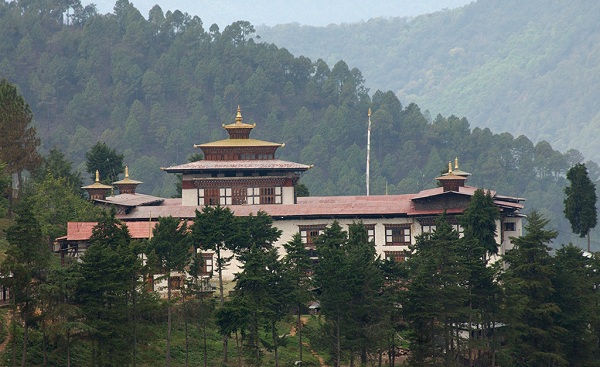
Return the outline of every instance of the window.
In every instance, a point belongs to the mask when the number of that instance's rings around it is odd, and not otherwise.
[[[243,205],[247,203],[246,194],[247,192],[246,188],[232,188],[232,201],[233,205]]]
[[[385,258],[387,261],[400,262],[404,262],[406,258],[406,253],[403,251],[384,251]]]
[[[260,204],[260,189],[258,188],[247,188],[247,203],[251,205],[258,204]]]
[[[434,233],[436,230],[436,225],[432,224],[425,224],[423,225],[422,226],[422,233]]]
[[[213,253],[202,253],[203,262],[201,271],[202,275],[212,275],[213,269]]]
[[[375,224],[364,224],[365,227],[367,231],[367,235],[368,239],[369,242],[374,244],[375,242]]]
[[[314,242],[317,237],[322,234],[324,229],[325,229],[326,225],[322,225],[306,226],[299,226],[299,229],[302,240],[303,243],[308,246],[314,246]]]
[[[265,187],[260,189],[260,204],[282,204],[282,187]]]
[[[505,222],[504,225],[504,231],[516,231],[516,223],[514,222]]]
[[[219,189],[217,188],[208,188],[206,189],[198,189],[198,204],[199,206],[210,205],[217,205],[219,202]]]
[[[409,245],[411,240],[411,236],[410,225],[401,225],[385,225],[386,237],[386,246],[392,246]]]
[[[232,189],[230,188],[220,188],[219,191],[220,196],[219,200],[219,204],[222,205],[231,205],[232,203]]]
[[[462,226],[458,224],[453,224],[452,227],[459,235],[459,236],[461,239],[464,235],[464,230]]]

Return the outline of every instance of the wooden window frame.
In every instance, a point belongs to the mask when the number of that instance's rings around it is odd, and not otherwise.
[[[410,224],[385,224],[385,246],[406,246],[411,244],[412,233]]]

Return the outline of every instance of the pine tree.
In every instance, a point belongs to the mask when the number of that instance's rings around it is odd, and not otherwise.
[[[130,306],[129,301],[132,296],[132,284],[137,281],[138,255],[131,247],[131,239],[127,226],[115,218],[114,210],[110,213],[106,213],[94,228],[90,240],[90,245],[82,257],[81,270],[81,281],[78,288],[77,299],[86,318],[88,325],[95,329],[92,335],[94,359],[99,366],[120,366],[127,365],[130,361],[132,332],[130,320]]]
[[[561,340],[565,330],[556,323],[561,311],[554,300],[555,290],[552,283],[555,273],[551,258],[549,254],[550,249],[549,245],[556,236],[558,232],[545,229],[548,221],[535,212],[531,212],[528,217],[528,222],[525,228],[526,234],[514,239],[514,248],[506,254],[504,259],[509,266],[502,278],[507,294],[507,324],[510,331],[508,343],[510,347],[511,358],[516,366],[544,367],[549,366],[563,366],[568,365]]]
[[[495,361],[496,332],[495,327],[497,315],[499,308],[500,288],[495,280],[497,267],[489,265],[489,258],[498,253],[498,245],[495,238],[496,232],[496,220],[500,215],[494,203],[490,193],[484,194],[483,190],[477,190],[471,199],[469,205],[461,219],[461,223],[464,230],[464,236],[461,240],[460,260],[468,272],[466,286],[469,293],[468,300],[468,323],[477,333],[477,337],[470,333],[467,345],[468,349],[467,353],[471,364],[475,363],[475,359],[487,358],[485,364],[494,365]],[[490,351],[489,355],[482,356],[482,352]],[[477,350],[477,355],[473,354]]]
[[[216,267],[219,278],[219,297],[220,305],[223,306],[224,302],[223,271],[228,265],[233,257],[225,255],[226,251],[233,251],[236,247],[236,237],[238,240],[240,235],[239,228],[239,221],[230,209],[219,206],[207,206],[201,211],[196,211],[196,216],[191,227],[193,246],[198,246],[204,250],[213,250],[217,256]],[[223,360],[227,363],[227,335],[223,335]]]
[[[23,344],[21,362],[21,366],[27,366],[27,351],[29,331],[30,327],[37,319],[37,308],[39,304],[39,296],[40,286],[44,283],[48,269],[51,253],[43,238],[40,226],[34,215],[30,201],[23,200],[16,209],[17,218],[15,224],[7,230],[6,237],[9,244],[2,266],[3,281],[4,285],[10,287],[12,295],[13,317],[12,324],[16,325],[17,321],[16,316],[18,311],[23,324]],[[16,347],[13,343],[13,365],[16,365]],[[13,341],[17,340],[13,328]]]
[[[149,258],[154,260],[154,267],[160,273],[166,273],[167,283],[167,329],[166,352],[166,366],[169,367],[171,362],[171,349],[172,314],[173,309],[172,300],[172,272],[178,272],[183,273],[188,262],[188,256],[190,248],[190,241],[186,222],[182,222],[180,219],[172,217],[161,217],[153,231],[153,235],[148,246]]]
[[[411,356],[409,362],[410,366],[437,366],[443,363],[446,367],[453,364],[460,344],[458,326],[465,323],[468,318],[465,306],[468,302],[469,293],[464,285],[469,273],[461,262],[460,252],[461,248],[458,234],[447,221],[443,214],[436,222],[436,231],[418,236],[415,245],[411,247],[412,255],[406,260],[411,273],[410,280],[405,293],[403,305],[404,316],[408,323],[411,330],[410,341]]]
[[[598,358],[600,357],[599,338],[596,327],[598,323],[597,307],[599,299],[597,292],[597,273],[598,269],[593,259],[584,255],[582,250],[572,245],[567,245],[557,250],[554,259],[555,274],[552,281],[555,291],[552,298],[561,311],[556,318],[557,325],[565,329],[565,333],[561,334],[561,340],[564,347],[564,355],[568,358],[568,366],[592,366],[597,365]]]
[[[118,180],[118,175],[124,172],[125,167],[124,167],[123,162],[124,156],[121,154],[117,154],[115,150],[110,148],[104,142],[99,142],[91,148],[85,155],[86,159],[86,171],[91,175],[91,179],[95,181],[95,173],[98,169],[101,178],[101,182],[109,185]]]
[[[302,332],[303,326],[301,318],[302,305],[309,301],[311,297],[309,289],[311,282],[309,275],[312,263],[301,237],[299,233],[295,233],[291,240],[283,245],[286,253],[283,259],[283,263],[286,270],[286,277],[290,280],[292,289],[290,293],[291,306],[296,308],[297,316],[296,332],[298,336],[298,347],[299,351],[298,360],[303,362],[303,351]]]
[[[17,174],[18,180],[18,191],[23,185],[21,172],[25,170],[33,171],[41,162],[41,157],[37,151],[37,148],[40,144],[40,139],[36,136],[36,132],[35,128],[31,126],[33,115],[29,106],[18,92],[16,86],[10,83],[5,79],[0,79],[0,162],[6,163],[6,172],[10,174]],[[8,197],[12,199],[12,194]]]
[[[334,366],[339,367],[341,362],[344,321],[348,319],[349,306],[352,302],[353,295],[346,285],[347,278],[352,271],[345,260],[344,246],[347,242],[347,234],[336,221],[321,234],[315,241],[318,258],[314,271],[315,286],[320,290],[319,300],[322,313],[331,329],[333,350]]]
[[[567,178],[571,184],[565,188],[566,197],[564,201],[564,214],[571,224],[572,231],[582,237],[587,237],[587,251],[591,252],[590,237],[590,230],[594,228],[597,224],[597,211],[596,207],[597,197],[595,189],[595,184],[590,180],[585,164],[578,163],[567,171]]]

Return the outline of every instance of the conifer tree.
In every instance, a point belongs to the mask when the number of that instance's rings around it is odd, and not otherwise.
[[[344,246],[347,242],[347,232],[343,230],[336,220],[331,226],[327,227],[315,242],[319,260],[315,267],[314,274],[315,286],[320,289],[319,301],[321,308],[321,312],[326,319],[331,329],[333,355],[335,367],[339,367],[341,362],[343,330],[344,324],[348,317],[349,307],[352,301],[353,295],[345,285],[348,275],[353,269],[349,269],[345,259]]]
[[[299,233],[295,233],[290,241],[283,245],[286,253],[283,259],[283,263],[286,270],[286,276],[290,279],[292,289],[290,294],[291,306],[296,308],[297,316],[296,332],[298,336],[299,361],[303,361],[302,330],[303,326],[301,318],[302,306],[310,299],[311,295],[309,289],[311,282],[309,275],[311,268],[311,261],[301,237]]]
[[[239,222],[229,208],[224,208],[220,206],[205,206],[202,211],[196,211],[196,216],[191,227],[191,233],[194,246],[198,246],[204,250],[214,250],[216,257],[216,267],[219,279],[219,297],[220,305],[223,306],[224,302],[223,271],[228,265],[233,257],[232,255],[228,255],[226,251],[233,251],[236,247],[236,238],[239,238]],[[223,357],[225,363],[227,360],[227,335],[223,335]]]
[[[78,288],[77,297],[88,324],[94,329],[93,337],[93,357],[98,366],[123,366],[129,363],[131,346],[129,342],[132,338],[129,315],[130,310],[128,301],[132,294],[132,284],[136,279],[136,273],[138,258],[136,252],[132,250],[130,234],[125,224],[116,219],[114,210],[109,213],[105,213],[93,230],[90,240],[90,245],[82,257],[81,270],[81,281]]]
[[[597,224],[597,211],[596,207],[597,197],[595,189],[595,184],[590,180],[585,164],[578,163],[567,171],[567,178],[571,184],[565,188],[566,197],[564,201],[564,214],[571,224],[572,231],[582,237],[587,237],[587,251],[591,252],[590,237],[590,232]]]
[[[5,162],[7,172],[11,174],[17,174],[18,178],[18,189],[20,190],[22,186],[22,179],[21,172],[25,170],[33,171],[41,162],[41,157],[37,151],[40,141],[36,134],[35,128],[31,126],[33,115],[29,106],[18,92],[16,86],[12,84],[5,79],[0,79],[0,162]]]
[[[411,272],[411,277],[405,293],[403,305],[404,315],[412,331],[410,338],[411,357],[408,363],[412,366],[437,366],[443,364],[447,366],[452,365],[460,344],[459,335],[456,328],[466,320],[466,312],[464,306],[468,301],[468,293],[464,285],[468,273],[460,261],[460,242],[458,234],[447,221],[443,214],[436,222],[436,230],[432,233],[426,233],[417,237],[416,244],[411,247],[412,254],[406,262]]]
[[[564,350],[564,354],[568,360],[568,366],[594,366],[600,357],[599,338],[597,327],[599,318],[597,314],[597,306],[600,299],[597,291],[598,271],[594,259],[584,255],[582,250],[570,244],[562,247],[556,251],[556,255],[553,259],[555,272],[552,282],[555,291],[552,298],[561,311],[556,318],[556,323],[566,331],[560,335]]]
[[[153,260],[155,269],[160,273],[166,273],[167,285],[167,329],[166,352],[166,366],[169,367],[171,362],[171,349],[172,314],[173,309],[172,300],[172,272],[184,272],[185,267],[188,263],[188,257],[190,246],[187,224],[179,219],[170,216],[159,218],[148,247],[149,252],[148,257]]]
[[[118,180],[118,175],[124,172],[125,166],[124,168],[123,161],[124,157],[123,154],[117,154],[115,150],[109,147],[103,142],[99,142],[91,148],[85,155],[86,159],[86,171],[91,175],[91,179],[94,180],[96,170],[99,171],[101,182],[109,185]]]
[[[525,228],[526,234],[514,239],[514,248],[506,254],[504,259],[509,266],[502,278],[507,294],[507,324],[510,329],[508,344],[513,363],[518,366],[544,367],[549,366],[562,366],[567,365],[562,339],[565,329],[558,325],[557,320],[561,312],[559,307],[554,300],[555,290],[552,283],[555,273],[551,258],[549,254],[550,249],[549,245],[556,236],[558,232],[545,229],[548,222],[535,211],[529,214],[527,224]]]
[[[43,238],[40,226],[34,215],[30,201],[24,200],[18,206],[16,212],[17,216],[15,224],[7,230],[6,237],[9,244],[5,258],[2,263],[3,284],[11,288],[13,312],[13,342],[17,340],[14,327],[17,322],[16,316],[18,311],[23,324],[23,343],[21,361],[21,366],[27,366],[27,351],[29,331],[31,326],[37,319],[37,308],[39,304],[39,293],[41,284],[45,281],[46,274],[48,269],[51,253]],[[13,343],[13,366],[16,365],[16,345]]]
[[[467,272],[467,277],[466,287],[469,293],[467,306],[468,310],[468,323],[478,333],[470,333],[467,345],[469,360],[471,364],[475,363],[475,358],[480,359],[484,357],[481,352],[490,351],[489,359],[484,363],[494,365],[495,361],[495,320],[499,311],[498,299],[500,298],[500,288],[494,280],[497,272],[497,267],[489,265],[489,258],[498,253],[498,245],[495,238],[496,232],[496,220],[500,215],[494,203],[490,193],[484,194],[483,190],[477,190],[471,199],[469,205],[461,219],[461,223],[464,230],[464,236],[461,240],[460,260]]]

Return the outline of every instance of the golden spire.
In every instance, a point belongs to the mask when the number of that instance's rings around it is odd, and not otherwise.
[[[368,111],[368,115],[370,118],[371,114],[371,108],[369,108]]]
[[[125,166],[125,179],[129,178],[128,166]]]
[[[96,170],[95,175],[95,182],[100,182],[99,170]]]
[[[238,105],[237,110],[236,120],[236,124],[242,124],[242,117],[240,105]]]
[[[456,157],[455,160],[455,169],[458,169],[459,168],[458,161],[458,157]]]
[[[452,163],[453,162],[449,161],[448,166],[448,172],[449,174],[452,173],[453,169],[452,171]]]

